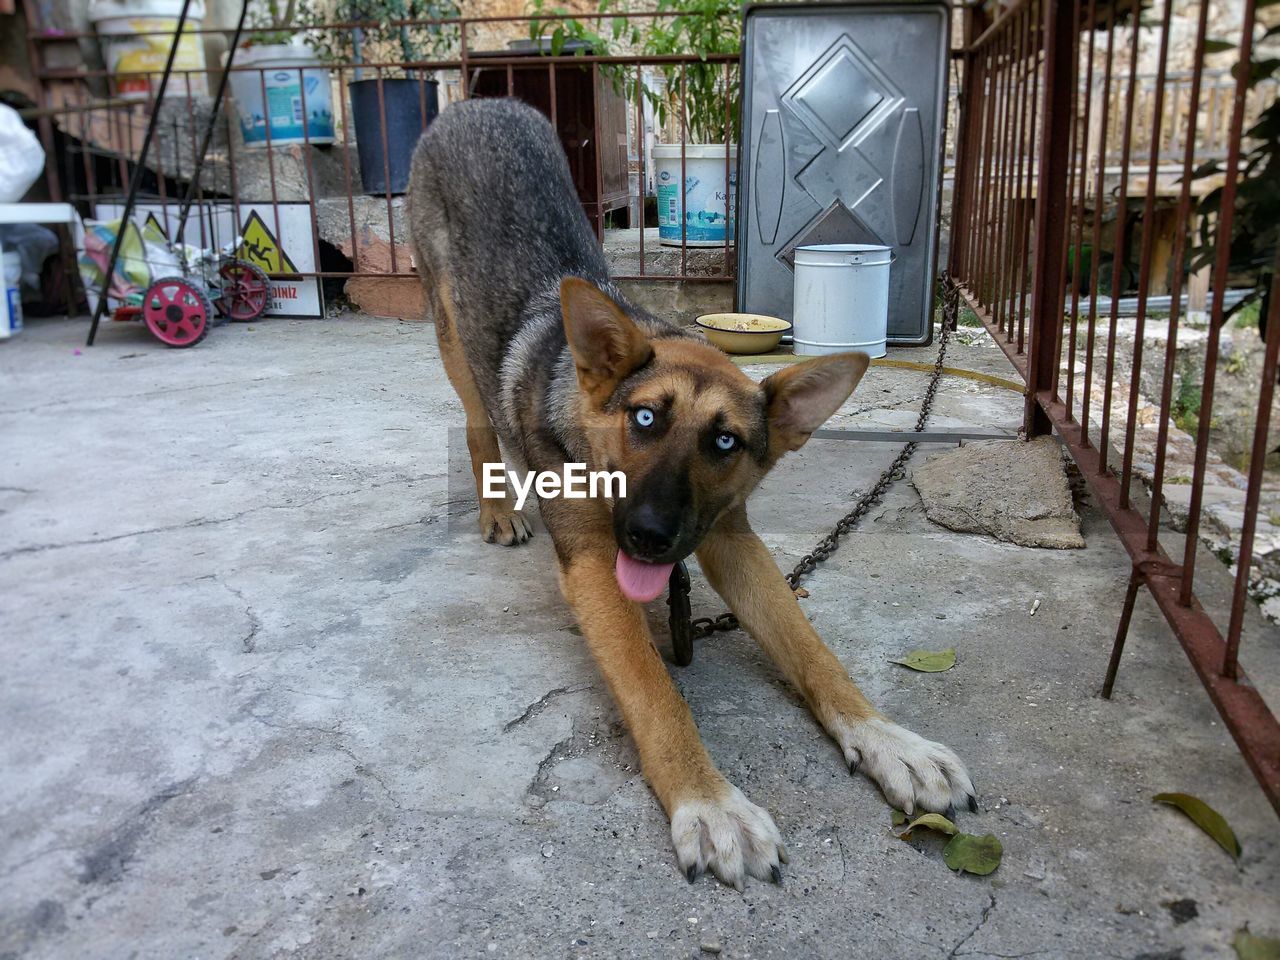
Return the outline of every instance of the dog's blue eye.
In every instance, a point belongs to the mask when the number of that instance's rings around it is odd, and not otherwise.
[[[633,418],[637,426],[644,428],[651,427],[655,421],[655,413],[649,408],[640,407],[633,411]]]
[[[738,441],[734,434],[722,433],[716,436],[716,445],[719,450],[725,452],[729,452],[736,448]]]

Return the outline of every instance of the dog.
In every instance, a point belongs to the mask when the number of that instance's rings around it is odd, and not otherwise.
[[[446,371],[465,412],[467,442],[480,498],[479,530],[484,541],[514,546],[528,540],[534,528],[510,497],[483,496],[482,464],[502,462],[501,447],[524,469],[559,473],[570,462],[624,474],[625,496],[589,499],[539,498],[539,511],[558,558],[560,587],[638,748],[645,777],[669,818],[677,862],[690,883],[706,870],[741,891],[746,876],[780,882],[786,847],[770,814],[752,802],[718,770],[650,637],[642,604],[659,596],[675,563],[693,554],[706,578],[803,697],[819,723],[837,743],[851,772],[869,775],[893,806],[908,813],[976,806],[971,778],[954,751],[895,725],[874,709],[811,626],[764,544],[749,525],[745,500],[781,456],[798,448],[850,395],[870,364],[865,353],[838,354],[789,365],[757,384],[698,334],[630,305],[610,279],[604,255],[578,198],[560,142],[543,114],[513,99],[459,101],[441,113],[414,148],[408,197],[410,236]]]

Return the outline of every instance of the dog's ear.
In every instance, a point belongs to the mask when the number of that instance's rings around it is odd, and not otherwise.
[[[569,347],[574,359],[581,388],[598,404],[603,404],[613,392],[620,381],[650,360],[654,352],[647,338],[618,304],[591,282],[570,275],[562,280],[560,290],[563,322]]]
[[[869,366],[870,359],[865,353],[853,352],[825,356],[792,365],[772,375],[763,382],[766,398],[766,412],[769,423],[771,449],[778,455],[800,448],[815,430],[831,416],[851,394]]]

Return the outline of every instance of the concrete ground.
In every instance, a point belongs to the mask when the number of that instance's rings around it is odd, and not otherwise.
[[[782,887],[750,882],[744,894],[677,873],[666,821],[639,773],[634,752],[555,587],[553,550],[544,532],[519,550],[479,542],[462,458],[447,456],[449,431],[461,422],[428,325],[353,319],[223,326],[195,350],[166,350],[135,326],[106,328],[95,348],[82,349],[83,323],[40,321],[0,349],[0,635],[5,664],[0,696],[0,958],[465,957],[869,957],[1221,957],[1238,928],[1280,936],[1280,851],[1276,819],[1152,603],[1140,600],[1114,701],[1097,698],[1129,565],[1102,514],[1083,508],[1086,550],[1025,550],[932,526],[909,483],[900,482],[808,584],[807,613],[873,700],[894,719],[959,751],[979,787],[981,812],[959,816],[962,830],[999,836],[1005,860],[986,878],[950,873],[935,837],[898,841],[878,789],[847,772],[837,752],[748,638],[736,632],[699,642],[694,665],[673,672],[721,769],[776,819],[792,855]],[[757,526],[788,568],[895,454],[896,444],[817,440],[781,465],[755,499]],[[926,379],[922,372],[875,367],[838,420],[841,427],[910,425]],[[1019,395],[954,377],[941,389],[936,426],[1010,430],[1021,419]],[[1244,846],[1237,864],[1178,812],[1149,802],[1161,790],[1198,794],[1226,815]],[[887,661],[911,649],[951,646],[959,663],[946,674],[914,674]],[[1010,375],[991,344],[954,348],[953,365]],[[695,612],[721,609],[695,573]],[[1254,621],[1247,644],[1277,644],[1275,629]],[[659,647],[667,649],[661,602],[653,607]],[[893,354],[930,363],[930,348]]]

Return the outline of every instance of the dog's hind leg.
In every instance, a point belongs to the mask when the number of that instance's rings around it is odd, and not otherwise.
[[[483,472],[485,463],[500,463],[502,459],[497,437],[469,366],[458,334],[451,287],[446,273],[435,272],[428,276],[424,270],[423,280],[433,314],[441,355],[447,376],[461,400],[465,412],[467,444],[480,507],[479,525],[482,538],[487,542],[513,545],[525,542],[532,534],[531,523],[506,494],[497,498],[484,496]]]
[[[816,718],[839,745],[852,772],[862,771],[878,784],[891,804],[909,814],[921,809],[943,813],[956,804],[975,808],[974,789],[962,761],[947,747],[925,739],[885,719],[865,698],[834,653],[823,643],[807,619],[765,545],[751,529],[744,508],[740,507],[723,516],[697,550],[698,563],[716,591],[724,598],[741,623],[802,694]]]

